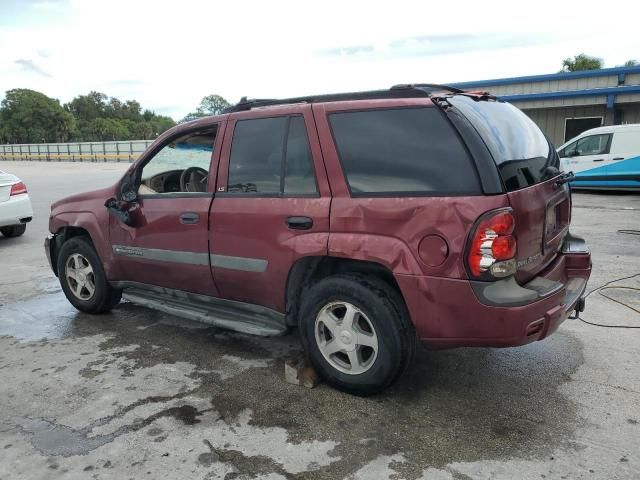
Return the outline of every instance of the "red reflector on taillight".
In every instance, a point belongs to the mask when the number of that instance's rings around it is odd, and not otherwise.
[[[25,184],[23,182],[19,182],[11,186],[10,196],[23,194],[27,193],[27,189]]]
[[[492,217],[486,222],[486,226],[494,231],[498,235],[509,235],[514,231],[515,222],[513,217],[511,213],[501,213]]]
[[[499,236],[494,239],[491,248],[492,253],[494,258],[499,261],[504,260],[510,259],[514,257],[516,253],[516,242],[513,236],[509,235]]]
[[[515,269],[515,261],[512,261],[513,265],[509,265],[508,269],[499,269],[496,263],[514,259],[516,255],[516,239],[512,234],[515,227],[515,220],[510,211],[501,210],[497,212],[484,215],[474,231],[469,247],[467,258],[467,264],[470,272],[473,277],[490,280],[496,277],[506,276]]]

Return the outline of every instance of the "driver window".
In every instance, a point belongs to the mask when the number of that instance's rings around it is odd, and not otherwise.
[[[611,134],[602,134],[600,135],[592,135],[578,140],[575,150],[577,156],[597,155],[607,153],[606,152]]]
[[[211,162],[215,137],[215,128],[204,131],[193,132],[174,139],[153,156],[151,160],[143,166],[140,179],[141,183],[137,192],[142,195],[149,194],[160,194],[180,192],[206,192],[209,170]]]
[[[576,146],[577,142],[573,142],[565,147],[564,149],[559,152],[559,156],[562,158],[571,157],[576,155]]]

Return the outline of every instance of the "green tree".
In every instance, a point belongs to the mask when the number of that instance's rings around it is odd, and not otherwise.
[[[139,102],[135,100],[122,101],[115,97],[109,97],[103,93],[93,91],[86,95],[79,95],[62,107],[58,101],[47,97],[41,93],[30,90],[18,89],[8,91],[0,106],[0,143],[27,143],[81,141],[102,141],[148,139],[153,138],[175,125],[175,121],[170,117],[158,115],[150,110],[143,110]]]
[[[6,92],[5,98],[0,105],[0,122],[1,128],[0,132],[3,142],[18,143],[63,142],[68,141],[75,127],[74,117],[62,107],[57,99],[50,98],[39,92],[27,89],[14,89]]]
[[[590,56],[583,53],[577,55],[572,58],[568,58],[564,59],[562,63],[563,67],[561,72],[570,72],[586,70],[594,70],[603,68],[603,60],[599,58]]]
[[[130,135],[128,130],[123,122],[112,118],[99,118],[92,121],[92,129],[99,141],[111,141],[127,139]]]
[[[627,60],[623,65],[625,67],[631,67],[636,66],[638,65],[638,61],[634,59],[629,59],[631,60]]]
[[[78,96],[64,106],[66,110],[70,112],[78,121],[85,122],[89,122],[98,118],[104,118],[106,115],[108,97],[103,93],[92,91],[88,94]]]
[[[223,111],[231,105],[228,101],[221,96],[216,94],[212,94],[202,98],[200,103],[195,112],[192,112],[186,115],[181,121],[181,123],[197,119],[202,117],[221,114]]]
[[[76,97],[64,107],[76,117],[77,126],[73,136],[74,141],[129,140],[154,138],[161,133],[175,125],[175,121],[169,117],[158,115],[148,109],[143,111],[139,102],[135,100],[122,101],[115,97],[111,97],[99,92],[90,92],[89,94]]]

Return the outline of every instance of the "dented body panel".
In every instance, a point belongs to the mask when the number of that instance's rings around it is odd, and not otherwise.
[[[164,307],[175,313],[190,298],[198,298],[198,305],[206,305],[205,297],[259,307],[286,317],[299,304],[317,265],[334,266],[347,259],[350,267],[364,266],[381,274],[399,289],[420,341],[432,348],[467,346],[516,346],[547,337],[579,304],[592,268],[587,247],[569,234],[570,200],[567,188],[552,179],[510,192],[498,183],[486,194],[354,195],[349,189],[328,117],[334,112],[411,108],[433,109],[446,118],[447,112],[428,97],[335,101],[323,103],[298,103],[239,111],[184,124],[162,134],[129,170],[121,182],[109,188],[67,198],[53,204],[49,232],[59,236],[66,226],[85,230],[89,235],[103,263],[108,280],[118,287],[153,285],[158,291],[150,295],[135,294],[149,304],[158,292],[179,291],[178,300],[164,302]],[[230,161],[235,128],[240,121],[281,116],[303,117],[316,183],[316,193],[294,195],[229,191]],[[140,169],[164,146],[187,132],[217,127],[205,193],[139,197],[134,202],[135,225],[127,225],[107,212],[105,200],[119,197],[126,182],[139,181]],[[467,263],[470,240],[481,216],[496,210],[511,212],[515,221],[516,252],[515,275],[492,283],[471,277]],[[488,151],[479,152],[483,141],[464,142],[465,136],[478,134],[467,124],[455,134],[472,159],[479,186],[487,187],[478,170],[487,167]],[[296,265],[309,258],[307,270],[292,273]],[[215,318],[195,308],[190,317]],[[55,265],[55,249],[49,251]],[[191,221],[183,222],[186,213]]]

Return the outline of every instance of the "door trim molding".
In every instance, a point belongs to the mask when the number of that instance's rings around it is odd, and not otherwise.
[[[230,256],[215,254],[210,254],[210,262],[212,267],[222,268],[252,272],[261,273],[267,270],[268,261],[264,259],[260,259],[245,257]]]
[[[150,248],[139,247],[135,246],[113,245],[112,249],[115,255],[137,258],[146,260],[193,265],[198,265],[259,273],[266,271],[268,264],[268,260],[262,259],[193,252]]]

